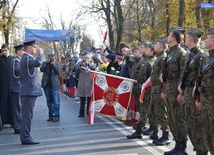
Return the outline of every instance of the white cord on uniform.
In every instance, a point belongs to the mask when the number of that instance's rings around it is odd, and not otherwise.
[[[12,70],[14,78],[18,78],[16,79],[20,78],[20,76],[16,76],[15,73],[15,59],[17,58],[14,58],[12,64],[13,62],[13,66]]]
[[[27,70],[28,74],[30,77],[34,77],[36,73],[35,71],[35,67],[34,69],[34,73],[31,75],[29,71],[29,56],[27,54]]]

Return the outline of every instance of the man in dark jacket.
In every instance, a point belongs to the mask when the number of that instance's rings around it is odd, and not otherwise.
[[[59,90],[60,86],[59,79],[60,69],[60,65],[55,59],[54,54],[48,54],[48,56],[46,62],[43,62],[41,68],[40,66],[40,71],[43,72],[42,85],[42,86],[44,90],[47,102],[47,104],[49,112],[49,118],[46,120],[55,122],[59,121],[60,115],[60,111],[59,113],[60,107],[60,103]]]
[[[13,125],[12,114],[10,96],[9,92],[10,80],[10,66],[12,61],[14,57],[9,55],[10,54],[9,50],[9,46],[7,44],[3,44],[1,47],[2,55],[1,53],[0,60],[0,97],[0,120],[0,131],[4,125],[7,124]]]

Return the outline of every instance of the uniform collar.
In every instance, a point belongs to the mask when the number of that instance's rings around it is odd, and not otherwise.
[[[214,49],[210,50],[209,51],[209,58],[210,58],[214,56]]]
[[[180,46],[180,44],[177,44],[171,47],[170,48],[170,52],[173,52],[174,50],[179,48]]]
[[[158,56],[162,55],[165,51],[163,51],[156,53],[156,56]]]
[[[192,54],[195,55],[198,53],[200,48],[196,46],[197,47],[194,47],[190,49],[189,49]]]
[[[34,57],[30,54],[26,52],[23,53],[26,54],[33,58]]]

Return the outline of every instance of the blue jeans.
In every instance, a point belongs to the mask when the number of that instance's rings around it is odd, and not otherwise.
[[[48,85],[43,88],[45,93],[47,104],[49,112],[49,117],[60,117],[60,101],[59,90],[56,90],[51,87],[53,86],[48,86]]]

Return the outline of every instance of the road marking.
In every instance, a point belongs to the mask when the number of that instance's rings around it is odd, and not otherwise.
[[[118,122],[118,120],[114,118],[110,117],[107,117],[109,118],[107,119],[103,117],[103,116],[95,115],[99,118],[117,130],[121,133],[125,135],[127,135],[131,134],[123,129],[125,128],[131,132],[133,132],[133,130],[129,128],[124,125],[123,124],[122,122]],[[148,141],[146,142],[151,143],[151,139],[150,141],[145,139],[142,140],[138,139],[131,139],[134,141],[139,145],[141,146],[150,152],[155,155],[161,155],[163,154],[159,152],[151,146],[150,146],[146,143],[143,141]],[[169,149],[163,146],[154,146],[164,151],[165,153],[165,151],[169,151]],[[108,119],[110,119],[110,120],[114,121],[114,123],[120,124],[123,127],[119,127],[119,126],[112,123],[112,122],[108,122],[110,121]]]

